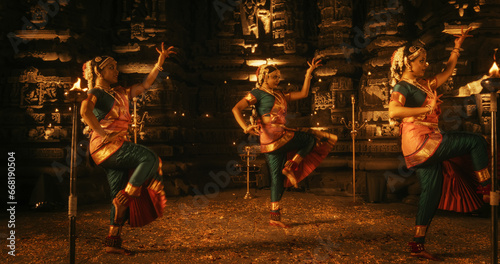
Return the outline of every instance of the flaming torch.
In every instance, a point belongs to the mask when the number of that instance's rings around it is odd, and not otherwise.
[[[496,59],[494,54],[494,62],[489,72],[489,78],[485,79],[481,82],[483,89],[481,93],[489,93],[490,95],[491,128],[491,162],[492,166],[490,199],[492,226],[491,233],[492,257],[492,263],[498,263],[498,221],[497,223],[498,214],[499,198],[500,196],[497,190],[497,166],[498,168],[497,159],[497,124],[496,126],[497,118],[497,95],[500,88],[500,77],[498,65],[496,63]],[[495,55],[497,50],[495,49]]]
[[[81,80],[79,77],[78,80],[69,91],[64,93],[66,100],[73,103],[72,111],[73,110],[71,151],[70,176],[70,192],[68,204],[68,215],[70,222],[70,228],[69,232],[70,240],[70,263],[75,263],[75,252],[76,230],[76,218],[77,206],[76,183],[76,169],[77,139],[78,117],[78,107],[83,100],[87,97],[87,88],[81,90]]]

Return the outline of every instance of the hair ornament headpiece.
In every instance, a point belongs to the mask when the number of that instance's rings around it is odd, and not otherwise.
[[[257,79],[256,86],[258,88],[262,85],[264,81],[266,76],[270,73],[278,69],[273,65],[263,64],[257,68],[256,75]]]

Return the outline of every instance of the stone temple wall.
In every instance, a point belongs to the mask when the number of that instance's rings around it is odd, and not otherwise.
[[[24,0],[0,4],[5,34],[0,45],[1,121],[0,133],[7,141],[7,148],[15,150],[21,166],[18,187],[28,190],[22,199],[27,203],[38,200],[32,194],[37,193],[41,182],[53,183],[64,198],[69,172],[69,148],[71,140],[72,105],[64,99],[64,94],[81,76],[81,66],[87,60],[98,55],[111,55],[119,62],[120,85],[130,85],[142,81],[155,64],[160,43],[177,48],[177,54],[168,59],[154,84],[146,94],[137,99],[138,119],[145,121],[137,142],[150,147],[162,157],[167,178],[167,192],[173,196],[189,192],[188,185],[201,187],[211,180],[211,173],[228,172],[227,165],[238,159],[243,145],[256,143],[256,138],[246,138],[232,116],[231,109],[255,84],[255,72],[258,66],[265,63],[276,65],[282,72],[282,88],[287,91],[300,90],[309,61],[314,57],[322,59],[323,66],[314,71],[309,98],[289,104],[289,127],[312,127],[338,134],[340,139],[328,159],[306,185],[312,187],[350,192],[350,167],[355,166],[359,169],[359,192],[365,193],[367,180],[377,176],[390,186],[410,185],[410,181],[396,172],[405,167],[400,158],[399,127],[390,125],[387,111],[391,89],[389,77],[390,57],[396,48],[407,43],[424,43],[428,51],[429,73],[438,73],[444,66],[453,45],[453,34],[457,34],[462,26],[472,26],[474,38],[465,40],[455,75],[440,90],[446,98],[443,108],[443,128],[450,130],[463,130],[486,133],[489,121],[482,103],[490,99],[471,95],[471,90],[486,73],[493,62],[493,52],[499,45],[499,5],[495,0],[419,1],[379,0],[375,1],[323,0],[209,0],[205,1],[141,0],[86,1],[81,0],[34,1]],[[82,200],[92,201],[106,197],[104,172],[93,166],[85,149],[86,137],[79,133],[79,175]],[[344,124],[352,121],[352,108],[356,111],[354,120],[365,126],[357,131],[356,143],[357,163],[353,165],[351,159],[351,132]]]

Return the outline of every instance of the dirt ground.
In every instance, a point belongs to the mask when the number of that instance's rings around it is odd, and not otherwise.
[[[244,200],[246,189],[231,189],[205,196],[170,197],[165,215],[147,226],[139,228],[124,227],[124,247],[135,251],[135,256],[121,256],[106,254],[103,250],[102,241],[108,230],[109,207],[107,203],[79,206],[77,222],[76,263],[290,263],[426,263],[430,261],[409,257],[407,246],[412,237],[416,211],[416,206],[399,203],[353,203],[352,197],[322,196],[301,192],[286,192],[282,201],[283,220],[293,226],[287,230],[268,225],[269,190],[258,190],[253,199]],[[7,242],[2,247],[1,263],[69,263],[68,217],[66,211],[61,210],[53,212],[16,211],[16,257],[8,255]],[[439,211],[428,233],[426,246],[429,251],[437,253],[448,263],[490,263],[490,219],[470,215]],[[0,236],[7,241],[7,218],[3,215]]]

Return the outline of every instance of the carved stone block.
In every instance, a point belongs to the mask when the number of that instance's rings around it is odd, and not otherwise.
[[[19,77],[17,81],[21,86],[21,97],[20,106],[23,107],[42,108],[45,102],[54,102],[58,100],[58,96],[64,93],[64,91],[69,90],[72,86],[71,77],[47,76],[39,75],[39,70],[33,67],[30,67],[23,72]]]
[[[372,79],[368,78],[366,82],[361,88],[361,93],[364,105],[368,107],[382,107],[387,108],[389,103],[390,89],[388,83],[388,79]]]
[[[352,80],[351,78],[343,77],[336,77],[334,78],[333,78],[330,84],[330,89],[331,91],[346,90],[352,90],[353,88]]]
[[[324,91],[322,92],[318,92],[314,93],[314,102],[313,104],[314,110],[323,110],[331,108],[334,104],[333,98],[332,97],[332,93],[329,91]]]
[[[144,23],[131,23],[131,39],[133,39],[135,38],[141,41],[146,40],[149,38],[145,33],[145,28]]]
[[[389,121],[389,116],[388,111],[363,111],[362,114],[362,118],[363,120],[374,121]]]
[[[64,149],[60,148],[34,148],[27,150],[27,153],[31,159],[41,159],[56,160],[65,158],[65,153]]]

